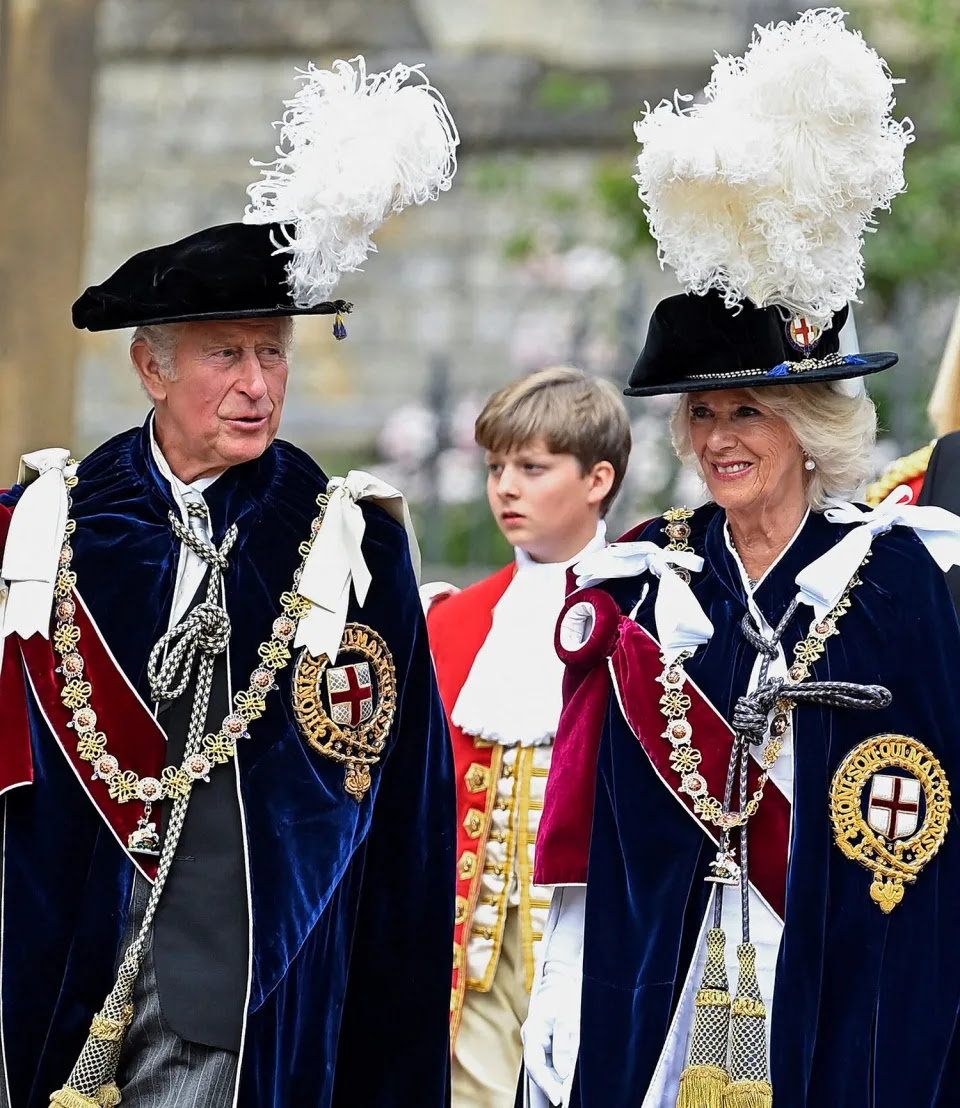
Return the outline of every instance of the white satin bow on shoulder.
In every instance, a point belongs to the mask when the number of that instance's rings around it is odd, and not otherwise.
[[[16,633],[26,640],[36,633],[48,638],[55,583],[68,515],[66,477],[74,473],[74,467],[68,467],[69,451],[62,448],[49,448],[26,454],[21,458],[18,482],[27,486],[15,507],[11,520],[0,573],[9,586],[0,638]]]
[[[613,544],[590,554],[574,565],[578,587],[587,587],[611,579],[633,577],[645,572],[651,573],[659,579],[660,584],[654,608],[657,635],[666,660],[671,663],[682,651],[694,649],[711,639],[714,628],[685,580],[676,573],[674,567],[700,573],[704,560],[693,552],[668,550],[650,541]]]
[[[331,662],[335,661],[343,635],[352,584],[358,603],[362,607],[366,600],[372,578],[361,549],[365,528],[365,519],[357,501],[369,500],[383,508],[405,528],[415,574],[419,580],[420,554],[407,504],[402,494],[390,485],[363,471],[350,471],[345,478],[331,477],[327,490],[329,501],[320,527],[305,563],[297,591],[312,602],[313,608],[299,621],[294,646],[305,646],[315,656],[326,654]]]
[[[816,617],[820,620],[835,607],[847,585],[863,561],[875,537],[888,531],[895,525],[911,527],[943,572],[960,562],[960,517],[943,508],[931,505],[919,506],[911,504],[912,492],[908,486],[899,486],[873,510],[864,511],[850,502],[833,502],[824,512],[825,519],[838,524],[857,524],[834,546],[799,573],[796,579],[800,592],[800,599],[813,607]]]

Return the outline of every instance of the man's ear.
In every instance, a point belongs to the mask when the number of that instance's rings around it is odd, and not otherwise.
[[[614,467],[610,462],[605,460],[596,463],[588,475],[591,483],[588,495],[588,501],[592,504],[602,504],[612,489],[616,475]]]
[[[162,370],[150,345],[143,339],[138,339],[131,345],[130,356],[146,391],[155,403],[166,399],[169,378]]]

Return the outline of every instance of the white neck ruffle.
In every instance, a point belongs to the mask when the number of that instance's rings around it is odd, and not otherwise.
[[[590,543],[574,557],[563,563],[536,563],[521,549],[516,549],[517,573],[493,610],[492,626],[475,659],[451,714],[452,722],[466,734],[504,745],[536,746],[551,743],[555,737],[562,704],[563,665],[554,649],[554,629],[565,599],[567,569],[587,553],[604,547],[606,528],[602,521]]]

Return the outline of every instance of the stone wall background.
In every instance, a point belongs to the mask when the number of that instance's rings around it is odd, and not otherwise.
[[[632,121],[644,100],[703,84],[713,49],[739,50],[752,20],[780,14],[792,5],[723,0],[275,0],[103,0],[99,30],[102,54],[94,123],[86,272],[89,282],[99,281],[132,252],[242,215],[246,186],[256,175],[249,158],[269,158],[282,99],[292,93],[294,67],[364,52],[371,68],[420,59],[451,105],[463,138],[461,166],[453,187],[440,201],[391,219],[377,237],[380,250],[362,274],[346,277],[339,292],[356,303],[345,343],[332,341],[327,320],[302,320],[284,431],[316,450],[369,449],[386,414],[428,388],[431,359],[444,358],[455,390],[489,391],[537,359],[564,356],[576,291],[544,287],[505,255],[507,245],[543,219],[543,196],[560,191],[583,194],[579,232],[585,244],[610,235],[589,197],[597,159],[620,160],[625,179],[631,172]],[[85,447],[139,418],[144,403],[126,361],[127,334],[85,335],[81,364],[80,435]],[[537,313],[559,333],[540,350],[517,355],[517,327]],[[641,265],[644,288],[673,283],[648,262]],[[572,90],[572,103],[550,103],[551,88],[566,81]],[[607,371],[619,377],[628,367],[610,364]]]
[[[395,216],[377,235],[379,249],[360,274],[346,276],[337,292],[356,304],[344,343],[332,340],[329,319],[301,319],[282,433],[305,447],[330,469],[358,463],[401,481],[420,503],[429,553],[438,561],[490,562],[504,552],[489,535],[476,457],[470,446],[471,413],[491,390],[524,371],[567,360],[622,382],[630,371],[653,303],[677,288],[671,275],[659,272],[650,242],[643,248],[639,201],[632,227],[608,200],[629,192],[635,146],[631,127],[645,102],[704,86],[714,51],[742,53],[753,23],[793,17],[797,4],[771,0],[102,0],[86,260],[87,281],[98,282],[135,251],[242,215],[246,185],[258,174],[248,160],[270,158],[274,139],[270,123],[279,117],[297,66],[365,53],[371,70],[419,60],[447,98],[462,134],[460,169],[451,191],[430,205]],[[78,446],[85,451],[111,434],[140,421],[147,406],[126,359],[127,334],[84,335],[79,368]],[[696,499],[697,488],[677,482],[661,406],[634,403],[636,451],[615,528],[673,498]],[[926,385],[941,348],[954,304],[948,300],[910,307],[911,358],[922,367],[922,382],[899,375],[893,400]],[[869,296],[857,322],[863,348],[902,349],[902,338],[872,313]],[[906,447],[917,432],[904,416],[899,433]],[[622,250],[625,234],[642,244]],[[890,441],[878,461],[900,448]]]

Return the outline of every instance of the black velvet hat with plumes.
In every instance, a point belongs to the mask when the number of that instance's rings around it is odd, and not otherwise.
[[[103,283],[87,288],[72,306],[73,326],[94,331],[179,322],[277,317],[307,314],[335,314],[338,318],[334,332],[339,338],[344,327],[339,317],[353,306],[344,300],[323,301],[309,307],[299,307],[292,298],[287,276],[288,254],[277,252],[277,246],[287,241],[284,225],[278,223],[248,224],[235,222],[204,229],[173,243],[145,250],[128,259]]]
[[[831,328],[821,331],[802,316],[787,317],[779,307],[758,308],[747,300],[733,310],[726,307],[720,293],[713,289],[703,295],[679,294],[661,301],[653,312],[643,349],[631,374],[625,395],[640,396],[825,381],[864,376],[894,365],[898,359],[894,352],[839,354],[839,332],[847,317],[847,307],[834,314]]]

